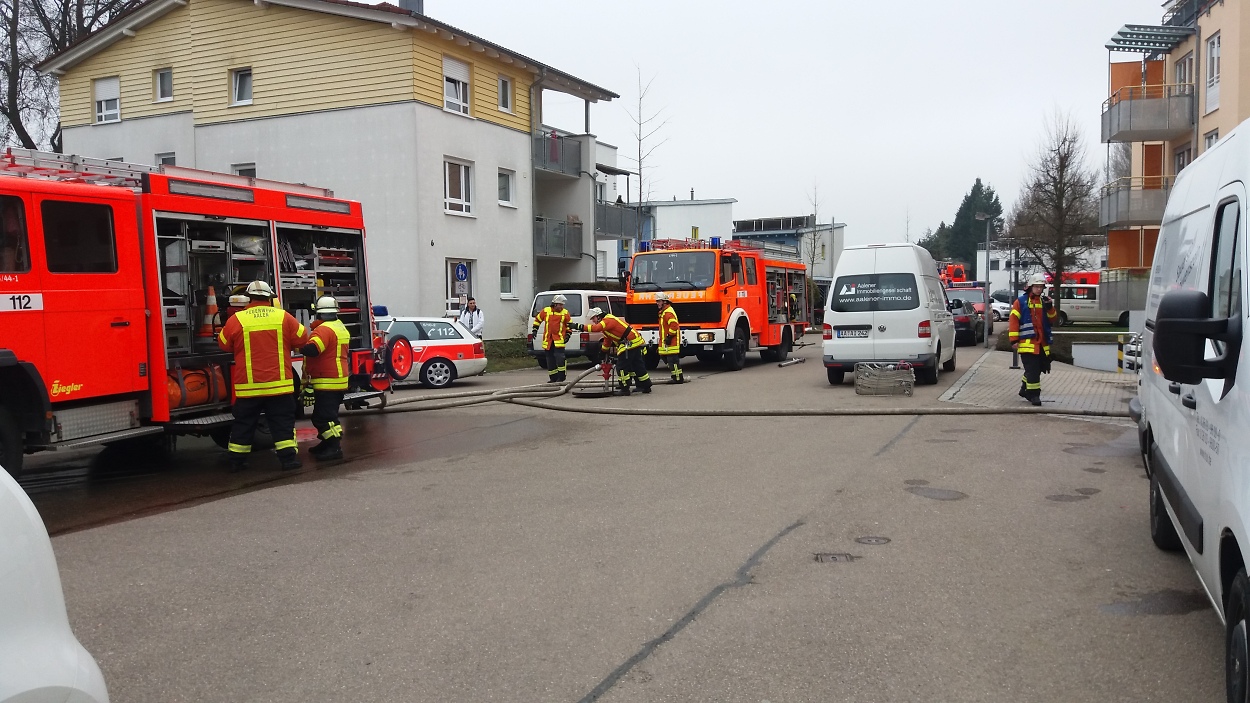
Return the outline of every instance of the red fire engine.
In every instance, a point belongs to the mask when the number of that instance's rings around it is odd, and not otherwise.
[[[704,363],[723,358],[729,370],[742,369],[748,351],[760,351],[762,359],[777,361],[787,358],[795,340],[803,335],[807,326],[807,274],[796,248],[775,244],[757,244],[731,240],[723,243],[715,236],[709,240],[653,240],[633,256],[627,292],[626,322],[641,332],[648,342],[648,365],[658,364],[658,309],[655,303],[656,292],[664,291],[670,296],[682,329],[682,355],[695,354]]]
[[[280,304],[307,324],[316,296],[331,293],[341,302],[340,315],[353,335],[350,356],[353,391],[346,402],[358,405],[378,396],[389,385],[384,353],[393,350],[402,370],[405,350],[400,342],[383,351],[368,302],[363,221],[359,203],[335,198],[329,190],[170,166],[155,167],[9,148],[0,163],[0,209],[0,443],[0,463],[13,474],[20,470],[23,453],[132,440],[150,435],[208,434],[225,443],[230,421],[229,354],[221,352],[214,337],[228,316],[228,297],[256,279],[273,283]]]

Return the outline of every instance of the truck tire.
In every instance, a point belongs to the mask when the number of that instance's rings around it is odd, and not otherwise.
[[[749,334],[744,326],[740,324],[736,328],[734,336],[730,343],[730,349],[724,353],[724,360],[727,369],[733,371],[741,370],[745,365],[747,352],[749,345]]]
[[[11,475],[15,477],[21,473],[24,454],[22,433],[18,428],[15,417],[8,408],[0,406],[0,465]]]

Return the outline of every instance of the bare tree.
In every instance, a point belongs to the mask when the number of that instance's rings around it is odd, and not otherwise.
[[[644,83],[640,66],[636,66],[637,78],[637,107],[633,112],[626,107],[626,112],[633,124],[632,133],[636,142],[636,157],[626,157],[627,160],[633,161],[636,165],[639,180],[637,229],[636,236],[641,240],[641,203],[651,200],[651,190],[654,184],[654,178],[647,179],[644,173],[649,158],[658,148],[668,141],[667,137],[656,142],[657,135],[669,121],[663,115],[663,109],[651,111],[647,111],[647,99],[656,78],[654,75]]]
[[[820,233],[820,200],[817,184],[813,184],[812,191],[807,195],[812,214],[810,219],[809,228],[806,234],[800,229],[799,250],[808,271],[805,300],[807,320],[812,321],[812,306],[818,294],[818,287],[814,280],[815,263],[821,258],[821,246],[823,238]]]
[[[1109,144],[1105,181],[1110,182],[1122,178],[1130,177],[1132,173],[1132,145],[1126,142]]]
[[[1098,239],[1098,211],[1097,174],[1088,166],[1082,133],[1069,116],[1057,114],[1048,122],[1045,139],[1030,167],[1031,174],[1008,220],[1011,238],[1014,243],[1040,262],[1057,286],[1062,281],[1065,273],[1075,270]]]
[[[49,147],[60,151],[60,133],[57,83],[54,77],[40,74],[34,69],[38,64],[109,22],[113,18],[139,4],[141,0],[0,0],[0,20],[3,24],[4,45],[0,55],[0,114],[4,119],[0,134],[5,143],[31,148]]]

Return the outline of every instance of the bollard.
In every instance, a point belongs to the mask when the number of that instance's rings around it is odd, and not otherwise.
[[[1123,374],[1124,370],[1124,335],[1117,335],[1117,373]]]

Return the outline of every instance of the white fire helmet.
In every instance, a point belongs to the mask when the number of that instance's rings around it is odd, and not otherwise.
[[[1030,277],[1028,282],[1028,286],[1040,285],[1044,286],[1048,284],[1044,275],[1039,273],[1040,274],[1035,274]]]
[[[557,294],[551,299],[552,304],[563,304],[567,303],[567,297],[562,294]]]
[[[604,314],[603,310],[597,307],[591,307],[587,313],[587,316],[591,319],[595,319],[603,316]]]
[[[670,297],[667,293],[663,292],[656,293],[655,299],[657,304],[662,303],[671,303]]]
[[[335,298],[328,296],[323,296],[317,300],[314,309],[315,313],[322,314],[332,313],[337,314],[339,311],[339,306]]]
[[[247,286],[246,291],[247,296],[251,298],[266,298],[271,299],[275,297],[272,287],[265,281],[257,280],[252,282]]]

